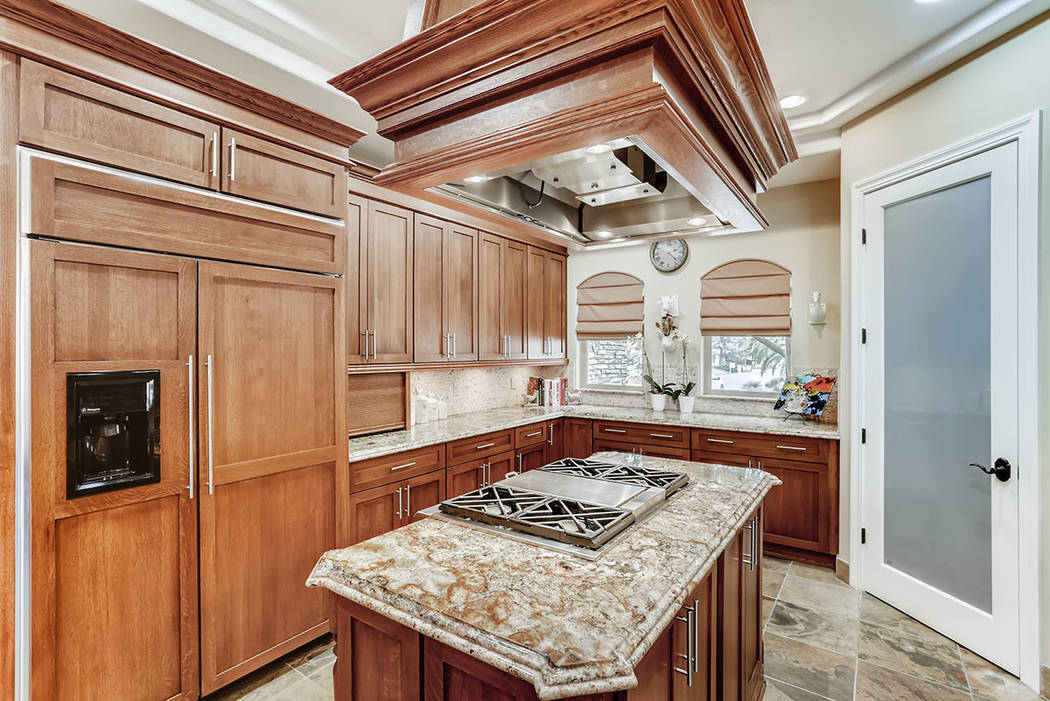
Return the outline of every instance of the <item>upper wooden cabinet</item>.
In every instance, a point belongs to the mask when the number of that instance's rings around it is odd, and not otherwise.
[[[518,242],[489,234],[482,234],[479,243],[479,360],[505,360],[526,358],[526,245]]]
[[[414,237],[414,358],[416,362],[466,361],[478,359],[477,329],[478,309],[478,231],[416,213]]]
[[[343,164],[325,160],[207,121],[27,59],[21,65],[20,140],[24,143],[144,174],[340,219],[346,212],[346,172]]]
[[[345,166],[327,161],[227,128],[222,128],[222,190],[232,194],[341,219],[345,215],[347,190]]]
[[[527,250],[527,358],[532,359],[545,359],[566,357],[566,275],[565,256],[530,246]]]
[[[199,119],[134,96],[29,60],[22,60],[21,67],[20,138],[25,143],[142,173],[201,187],[218,189],[218,153],[219,125]]]
[[[410,363],[413,359],[413,284],[414,216],[411,211],[383,203],[370,201],[361,256],[364,266],[361,282],[361,293],[364,300],[364,329],[359,334],[366,363]]]

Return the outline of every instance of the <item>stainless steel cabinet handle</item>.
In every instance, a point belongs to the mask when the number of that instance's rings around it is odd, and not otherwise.
[[[229,150],[230,152],[229,178],[230,182],[235,180],[236,143],[235,138],[231,137]]]
[[[510,339],[509,335],[505,335],[502,337],[503,347],[503,355],[508,357],[509,353],[509,347]]]
[[[397,488],[398,501],[398,505],[397,516],[399,519],[403,518],[403,499],[402,488]]]
[[[213,133],[211,141],[211,166],[209,172],[212,175],[218,175],[218,150],[219,146],[218,143],[219,135],[217,131]]]
[[[607,432],[621,434],[626,434],[627,432],[628,431],[619,429],[607,428],[607,427],[602,429],[603,432]]]
[[[480,486],[482,487],[487,486],[486,473],[486,464],[481,464],[477,467],[480,472]]]
[[[391,473],[392,472],[410,467],[418,464],[415,461],[396,466],[390,468]]]
[[[364,338],[364,358],[366,361],[369,357],[369,343],[368,341],[369,333],[367,330],[361,334]]]
[[[452,332],[451,337],[452,358],[455,359],[457,352],[456,334]]]
[[[527,438],[533,437],[542,434],[543,430],[539,430],[525,435],[524,437]]]
[[[411,498],[410,485],[405,485],[405,497],[406,505],[404,517],[408,518],[410,520],[412,516],[411,503]]]
[[[522,463],[523,457],[522,453],[518,453],[517,456],[518,466],[518,470],[519,474],[522,473]]]
[[[687,686],[692,686],[693,682],[693,674],[697,664],[697,601],[693,605],[685,608],[686,617],[676,616],[676,620],[687,623],[687,654],[677,653],[677,656],[683,658],[686,663],[684,669],[678,667],[674,667],[675,672],[685,675],[687,680]]]
[[[693,617],[693,646],[692,665],[694,672],[699,673],[700,671],[699,649],[700,629],[700,600],[694,600],[692,605]]]
[[[491,447],[492,447],[496,444],[493,442],[479,445],[475,446],[475,450],[479,450]]]
[[[377,358],[377,334],[374,328],[371,333],[372,333],[372,358],[375,359]]]
[[[751,568],[753,572],[756,566],[757,568],[761,544],[760,540],[761,534],[758,528],[760,521],[759,515],[755,515],[752,531],[753,542],[752,549],[752,563]]]
[[[711,443],[726,444],[734,444],[734,441],[730,440],[710,438],[706,438],[707,442]]]
[[[752,468],[752,459],[749,458],[748,460],[748,464],[747,466],[749,469]]]
[[[191,353],[186,364],[188,368],[188,419],[189,481],[188,485],[189,499],[195,499],[195,475],[197,468],[195,456],[195,432],[196,428],[195,415],[195,389],[194,366],[194,357]]]
[[[548,439],[547,441],[548,445],[553,445],[553,428],[554,424],[552,423],[548,425]]]
[[[674,435],[668,434],[650,433],[650,436],[655,438],[670,439],[674,439]]]
[[[758,543],[757,531],[758,525],[758,516],[756,515],[744,528],[749,530],[750,541],[749,545],[750,551],[746,554],[742,554],[742,559],[744,564],[748,565],[750,571],[754,571],[757,559]]]
[[[491,468],[491,462],[486,463],[486,485],[492,485]]]
[[[807,451],[807,447],[795,446],[777,445],[776,448],[779,449],[784,450],[799,451],[803,452]]]
[[[208,491],[209,495],[214,495],[214,469],[213,446],[213,358],[211,354],[209,354],[206,361],[207,373],[207,410],[208,414],[207,421],[208,451]]]

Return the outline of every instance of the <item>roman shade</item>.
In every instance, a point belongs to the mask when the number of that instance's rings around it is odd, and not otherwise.
[[[577,298],[578,308],[576,332],[578,340],[600,340],[619,339],[641,332],[643,325],[643,281],[625,273],[607,272],[594,275],[582,282],[577,288]]]
[[[701,324],[701,335],[768,336],[789,336],[791,329],[790,304],[790,271],[776,264],[764,260],[747,259],[730,262],[715,268],[702,277]]]

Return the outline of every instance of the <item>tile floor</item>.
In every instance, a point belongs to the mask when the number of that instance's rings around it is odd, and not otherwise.
[[[764,701],[1039,701],[1040,697],[1005,672],[892,607],[837,580],[830,570],[766,557],[763,576],[764,604],[765,669],[768,683]],[[332,638],[326,637],[209,697],[208,701],[332,701]]]

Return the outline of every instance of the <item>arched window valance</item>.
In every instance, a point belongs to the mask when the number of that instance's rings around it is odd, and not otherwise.
[[[791,329],[790,302],[790,271],[776,264],[764,260],[747,259],[730,262],[715,268],[702,277],[701,334],[710,335],[789,336]]]
[[[626,273],[608,272],[594,275],[582,282],[577,288],[578,309],[576,331],[579,340],[598,340],[619,339],[642,331],[644,306],[643,299],[644,282]]]

